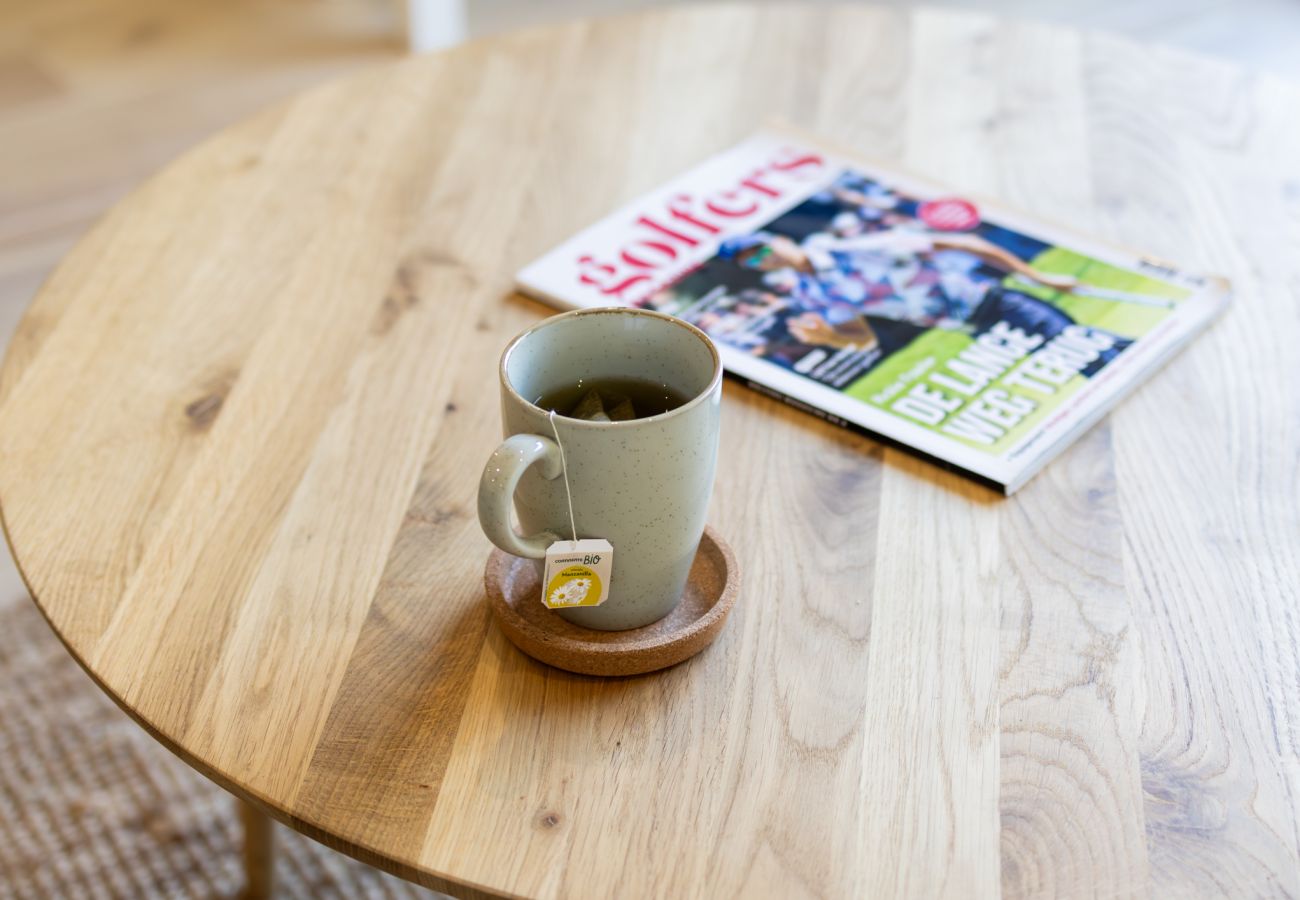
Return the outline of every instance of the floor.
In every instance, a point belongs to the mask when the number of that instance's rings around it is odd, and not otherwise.
[[[215,130],[308,85],[403,53],[397,2],[387,0],[0,0],[0,347],[43,278],[90,223],[133,186],[180,151]],[[1142,41],[1166,43],[1300,79],[1300,1],[1286,0],[937,0],[933,5],[983,10],[1121,33]],[[612,13],[656,5],[653,0],[470,0],[469,24],[473,36],[581,15]],[[6,552],[0,554],[0,598],[20,595],[24,588]],[[905,7],[911,0],[883,0],[887,5]]]
[[[1144,42],[1157,42],[1197,52],[1221,56],[1249,66],[1300,79],[1300,3],[1295,0],[920,0],[871,0],[879,5],[901,8],[923,5],[979,11],[1119,33]],[[688,5],[695,0],[482,0],[470,0],[470,28],[478,34],[571,17],[666,5]],[[824,2],[842,2],[846,0],[820,0]]]
[[[36,608],[24,596],[0,596],[0,745],[0,899],[13,900],[194,898],[232,900],[241,896],[244,883],[240,852],[241,833],[231,796],[162,748],[96,688],[54,637]],[[308,838],[277,828],[277,897],[281,900],[437,900],[443,898],[336,853]]]

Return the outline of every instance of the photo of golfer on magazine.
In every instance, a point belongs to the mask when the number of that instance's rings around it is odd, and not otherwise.
[[[1011,215],[959,195],[876,171],[776,133],[763,133],[582,234],[521,272],[520,287],[564,306],[632,305],[671,313],[696,324],[720,345],[728,369],[767,391],[825,413],[826,418],[907,447],[1011,492],[1222,308],[1228,296],[1223,282],[1182,273],[1169,266],[1052,235],[1049,226],[1026,226]]]

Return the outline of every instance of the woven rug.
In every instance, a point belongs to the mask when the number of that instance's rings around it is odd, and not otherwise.
[[[103,695],[63,648],[28,598],[0,598],[0,898],[222,898],[239,896],[244,884],[240,855],[241,833],[234,799],[162,748]],[[439,897],[337,853],[281,826],[276,827],[277,898],[434,898]]]

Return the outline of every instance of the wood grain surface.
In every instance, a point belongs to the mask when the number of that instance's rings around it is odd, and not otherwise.
[[[1300,465],[1300,116],[1300,88],[1220,64],[1103,37],[967,14],[766,6],[698,7],[516,34],[373,70],[298,97],[200,145],[124,200],[70,252],[27,313],[0,373],[0,507],[15,556],[42,611],[94,679],[159,739],[217,781],[333,847],[458,896],[1030,896],[1300,896]],[[710,521],[737,551],[746,589],[721,637],[702,655],[655,676],[607,681],[553,671],[519,654],[489,622],[480,575],[489,547],[472,513],[477,473],[499,434],[494,365],[506,339],[548,311],[508,291],[514,268],[606,212],[774,117],[1015,207],[1234,279],[1239,298],[1223,319],[1011,500],[729,384],[725,395],[722,460]]]

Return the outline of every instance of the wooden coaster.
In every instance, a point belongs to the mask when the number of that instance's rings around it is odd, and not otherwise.
[[[643,674],[675,665],[706,648],[720,632],[739,591],[739,571],[732,550],[711,527],[705,529],[682,600],[666,617],[650,625],[626,631],[602,631],[587,629],[568,622],[542,604],[540,580],[535,561],[516,557],[496,548],[489,557],[484,574],[489,604],[502,631],[523,653],[555,667],[582,674],[616,676]]]

